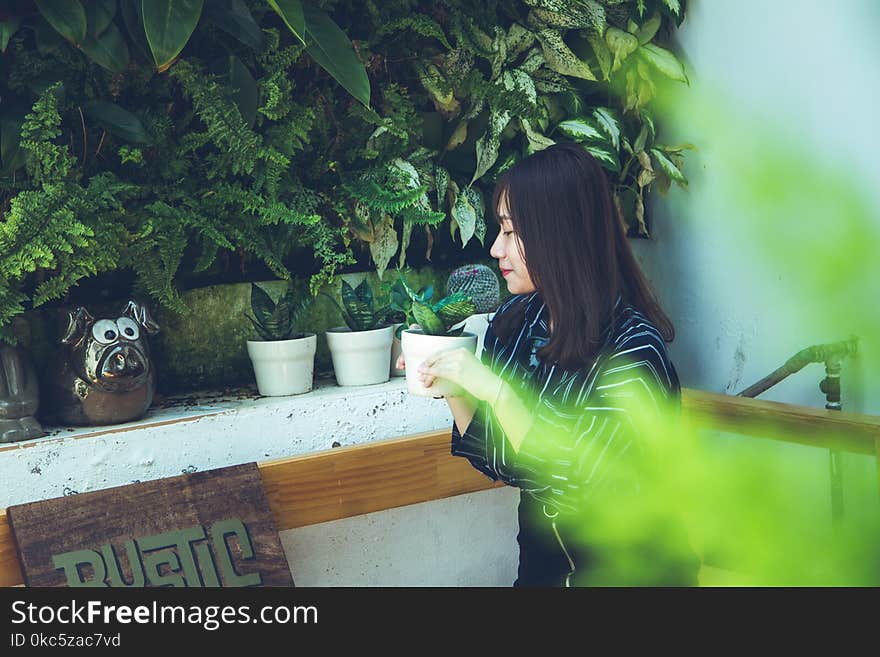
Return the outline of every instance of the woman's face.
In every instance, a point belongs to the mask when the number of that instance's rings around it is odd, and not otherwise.
[[[501,220],[501,229],[490,250],[490,255],[499,261],[499,267],[507,285],[508,291],[512,294],[522,294],[534,292],[536,288],[526,267],[522,243],[518,235],[514,232],[507,204],[507,194],[501,194],[499,199],[498,216]]]

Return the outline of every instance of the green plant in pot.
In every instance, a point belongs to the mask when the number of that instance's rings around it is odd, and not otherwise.
[[[247,350],[253,364],[259,393],[268,396],[281,396],[305,393],[311,391],[313,386],[314,362],[317,341],[315,334],[297,331],[297,322],[309,305],[309,300],[298,300],[292,285],[275,302],[260,285],[252,284],[250,300],[252,315],[247,315],[259,338],[247,341]]]
[[[388,304],[378,303],[366,279],[355,288],[342,279],[340,296],[342,303],[322,292],[339,310],[346,325],[329,329],[326,334],[337,384],[341,386],[356,386],[377,384],[388,381],[390,377],[390,360],[393,337],[393,327],[387,323],[389,308]]]
[[[456,292],[433,303],[433,290],[430,286],[416,293],[408,284],[404,274],[399,271],[399,280],[407,295],[409,307],[406,317],[414,319],[418,327],[402,329],[401,341],[402,351],[405,362],[412,365],[406,369],[407,386],[410,393],[416,395],[438,397],[437,392],[448,394],[453,391],[444,391],[437,382],[431,389],[424,388],[417,375],[417,366],[436,352],[464,348],[475,353],[477,345],[477,335],[464,331],[464,321],[475,313],[475,305],[469,296],[460,292]]]

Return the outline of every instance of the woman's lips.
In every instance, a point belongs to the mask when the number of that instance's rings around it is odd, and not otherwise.
[[[505,277],[510,273],[513,271],[509,269],[502,269],[504,268],[500,269],[502,276]]]

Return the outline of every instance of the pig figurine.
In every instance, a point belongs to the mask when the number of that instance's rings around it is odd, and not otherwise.
[[[126,422],[141,418],[151,405],[155,390],[155,372],[151,363],[146,336],[158,333],[159,327],[152,319],[146,307],[134,301],[129,301],[117,319],[94,319],[83,306],[68,313],[68,327],[61,341],[62,346],[44,379],[47,391],[44,407],[52,422],[79,425],[102,425]]]

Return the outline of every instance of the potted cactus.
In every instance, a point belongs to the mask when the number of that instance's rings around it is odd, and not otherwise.
[[[259,393],[266,396],[281,396],[307,393],[313,388],[314,359],[317,342],[315,333],[298,332],[295,327],[298,319],[308,305],[308,300],[297,302],[293,288],[289,286],[276,303],[262,287],[252,283],[250,300],[253,315],[247,315],[254,326],[259,339],[247,340],[247,349],[253,365]]]
[[[337,384],[341,386],[361,386],[387,382],[391,376],[389,366],[393,335],[393,327],[387,324],[388,307],[375,301],[372,290],[365,279],[355,289],[343,279],[341,289],[342,304],[329,295],[321,293],[332,301],[340,311],[346,325],[329,329],[326,334]]]
[[[410,366],[406,368],[407,386],[410,393],[415,395],[436,397],[437,388],[426,389],[419,380],[417,374],[417,366],[433,353],[464,347],[475,352],[477,344],[477,335],[464,331],[464,322],[476,311],[471,297],[462,292],[455,292],[433,303],[433,290],[430,286],[417,293],[408,285],[403,272],[398,271],[401,285],[406,292],[409,304],[407,318],[414,320],[418,324],[418,328],[405,328],[401,330],[401,340],[404,359]]]

